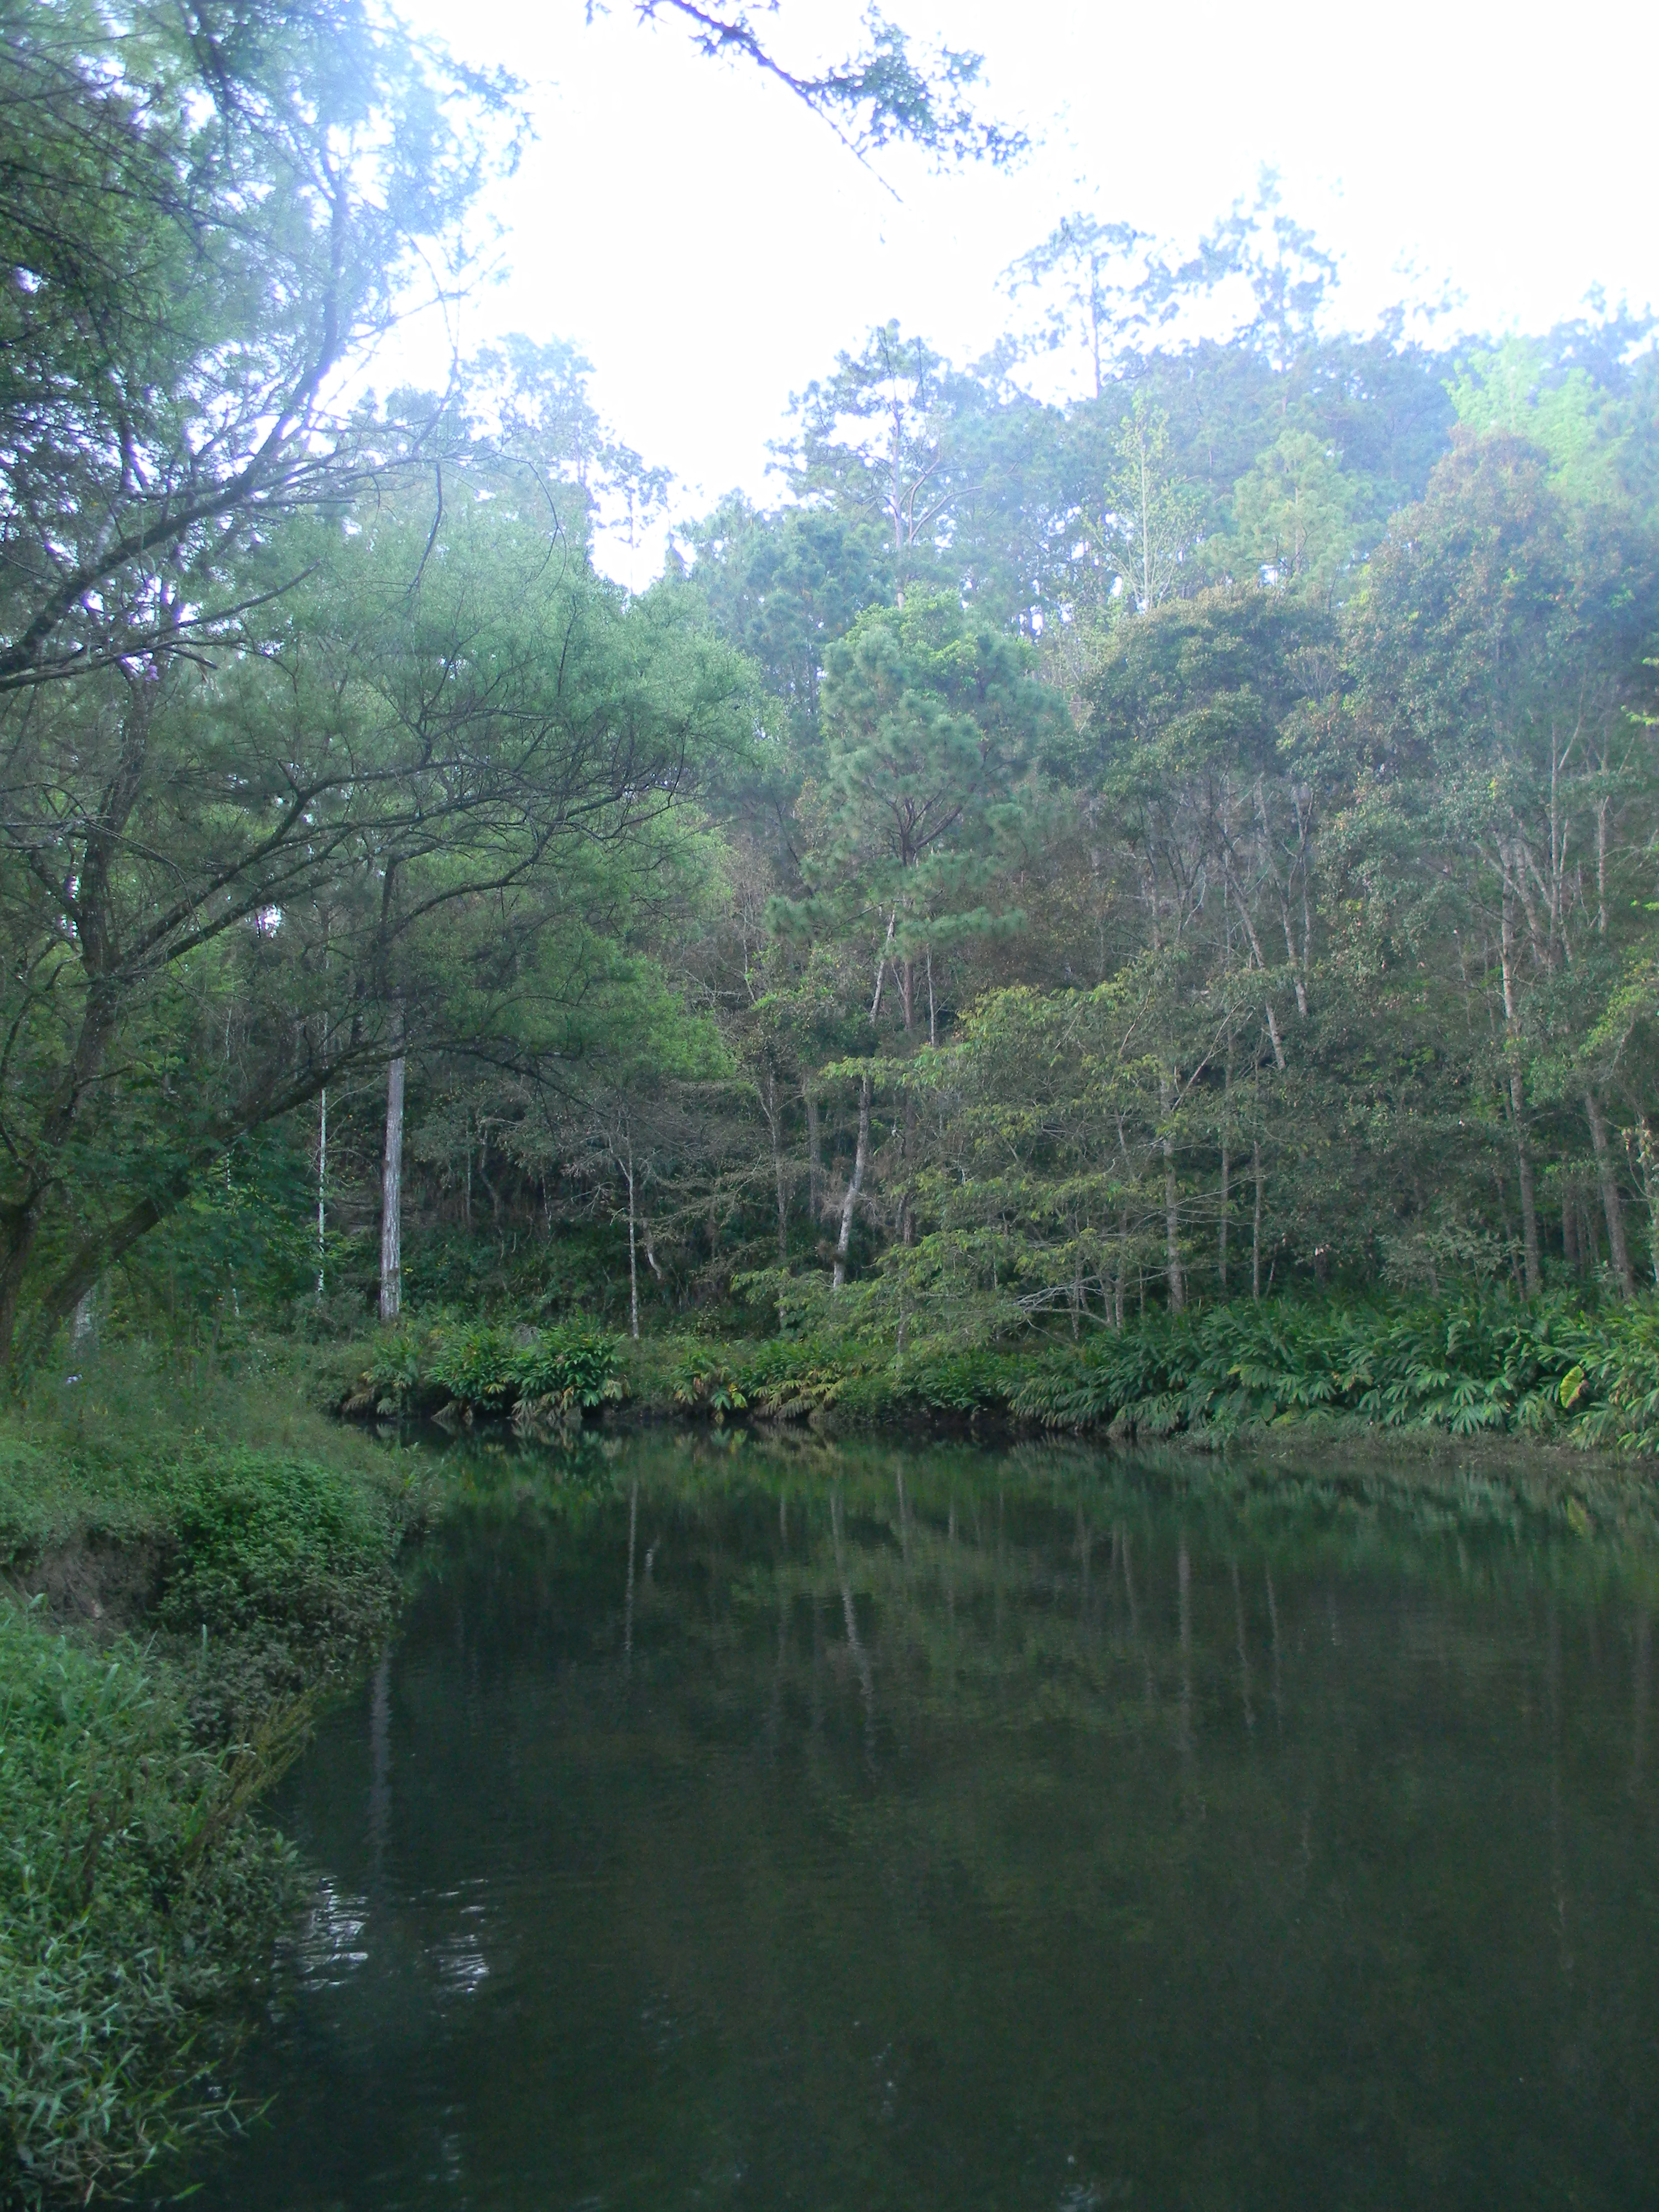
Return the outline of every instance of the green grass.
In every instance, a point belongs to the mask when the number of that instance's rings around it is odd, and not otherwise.
[[[85,1370],[76,1385],[44,1385],[0,1425],[0,1565],[16,1601],[0,1604],[0,2203],[46,2205],[118,2191],[155,2157],[223,2120],[226,2100],[210,2091],[237,2035],[292,1885],[292,1863],[275,1832],[247,1816],[253,1800],[300,1745],[319,1692],[346,1674],[391,1620],[401,1538],[428,1505],[418,1455],[392,1452],[306,1410],[300,1371],[258,1353],[237,1372],[181,1370],[131,1346]]]
[[[176,1680],[127,1641],[90,1652],[41,1623],[37,1611],[0,1606],[0,2160],[13,2199],[28,2203],[71,2194],[82,2201],[129,2180],[190,2125],[209,2124],[224,2110],[204,2093],[236,2032],[233,1991],[251,1956],[265,1953],[288,1893],[289,1856],[275,1832],[240,1817],[250,1774],[249,1755],[204,1750],[193,1738]]]

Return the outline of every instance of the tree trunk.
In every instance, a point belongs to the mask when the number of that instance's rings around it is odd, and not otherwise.
[[[1166,1128],[1161,1140],[1164,1163],[1164,1200],[1166,1226],[1166,1273],[1169,1310],[1176,1314],[1184,1310],[1185,1287],[1179,1247],[1179,1215],[1178,1190],[1172,1133],[1168,1132],[1168,1117],[1173,1110],[1175,1085],[1168,1074],[1160,1074],[1161,1104]]]
[[[327,1152],[327,1091],[325,1086],[319,1094],[319,1132],[317,1178],[317,1249],[318,1253],[317,1300],[320,1305],[325,1295],[325,1199]]]
[[[122,842],[143,781],[152,718],[160,689],[157,668],[150,663],[135,674],[126,673],[127,696],[118,762],[84,842],[70,911],[77,956],[88,988],[78,1034],[61,1072],[34,1148],[38,1164],[20,1197],[0,1209],[0,1364],[11,1363],[21,1291],[42,1226],[43,1212],[57,1184],[59,1158],[79,1120],[83,1104],[100,1079],[117,1026],[121,986],[119,949],[115,940],[112,886],[118,874]],[[85,1244],[40,1310],[40,1322],[49,1332],[73,1310],[99,1270],[95,1268],[64,1304],[60,1297],[85,1266]],[[143,1210],[143,1202],[126,1219],[134,1222]]]
[[[915,1110],[914,1097],[907,1094],[905,1103],[904,1146],[907,1182],[901,1206],[901,1242],[905,1248],[913,1247],[915,1243]]]
[[[1512,1063],[1510,1071],[1510,1089],[1517,1159],[1517,1175],[1522,1216],[1526,1292],[1529,1298],[1541,1292],[1541,1270],[1534,1172],[1524,1122],[1525,1103],[1522,1080],[1519,1067]]]
[[[778,1261],[781,1266],[787,1261],[787,1176],[782,1142],[782,1109],[780,1103],[775,1074],[769,1068],[763,1079],[757,1082],[757,1091],[768,1127],[773,1162],[776,1205],[776,1229]]]
[[[382,1211],[379,1312],[382,1323],[396,1322],[401,1312],[401,1208],[405,1060],[401,1052],[389,1065],[382,1186]]]
[[[845,1284],[854,1212],[867,1165],[869,1153],[872,1097],[872,1079],[866,1074],[861,1080],[859,1121],[854,1168],[843,1200],[838,1239],[836,1249],[832,1287],[838,1291]]]
[[[1634,1279],[1627,1247],[1620,1196],[1604,1117],[1593,1089],[1587,1086],[1584,1096],[1609,1238],[1610,1258],[1622,1297],[1627,1299],[1634,1295]]]
[[[1561,1205],[1563,1254],[1565,1263],[1576,1273],[1582,1273],[1576,1226],[1576,1198],[1571,1188],[1563,1191]]]
[[[817,1103],[811,1093],[804,1091],[809,1142],[809,1210],[815,1231],[820,1218],[823,1178],[821,1126]]]
[[[11,1361],[21,1291],[41,1230],[43,1210],[54,1187],[57,1160],[78,1121],[84,1101],[101,1075],[115,1024],[113,1003],[107,991],[94,979],[74,1051],[58,1084],[52,1107],[45,1119],[38,1150],[46,1170],[38,1173],[25,1197],[0,1209],[0,1365]]]
[[[1220,1173],[1220,1213],[1218,1234],[1218,1270],[1220,1291],[1224,1299],[1228,1290],[1228,1237],[1229,1233],[1231,1153],[1227,1136],[1224,1131],[1221,1146]]]
[[[1527,1297],[1537,1297],[1541,1290],[1541,1267],[1533,1168],[1527,1137],[1524,1089],[1519,1059],[1519,1023],[1515,980],[1514,859],[1510,847],[1499,846],[1502,871],[1502,901],[1500,957],[1510,1102],[1516,1151]]]
[[[1259,1303],[1262,1294],[1261,1271],[1261,1237],[1263,1203],[1263,1182],[1261,1146],[1259,1138],[1253,1140],[1252,1159],[1254,1189],[1252,1254],[1252,1298]]]
[[[1659,1288],[1659,1152],[1650,1125],[1644,1115],[1637,1142],[1637,1160],[1649,1216],[1650,1261],[1656,1285]]]
[[[781,1114],[776,1110],[775,1089],[774,1085],[774,1114],[770,1116],[777,1216],[777,1249],[780,1266],[787,1265],[788,1192],[787,1171],[781,1140]]]
[[[637,1249],[635,1174],[630,1138],[627,1144],[623,1169],[627,1188],[630,1303],[630,1335],[637,1342],[640,1337],[637,1270]]]

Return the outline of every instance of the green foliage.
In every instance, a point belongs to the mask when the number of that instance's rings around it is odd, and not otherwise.
[[[235,1818],[246,1791],[246,1763],[192,1747],[178,1693],[131,1648],[92,1654],[50,1632],[32,1613],[0,1604],[0,2193],[27,2204],[108,2192],[130,2181],[186,2129],[226,2114],[204,2099],[208,2079],[228,2048],[222,2009],[242,1961],[270,1940],[289,1884],[289,1858],[275,1833]]]
[[[924,1353],[896,1367],[896,1386],[909,1402],[930,1411],[964,1415],[1006,1410],[1026,1367],[1018,1355],[980,1347],[969,1351]]]
[[[1184,1434],[1213,1443],[1270,1426],[1324,1422],[1385,1431],[1431,1431],[1450,1436],[1510,1435],[1646,1455],[1659,1453],[1659,1300],[1593,1303],[1558,1292],[1530,1304],[1491,1291],[1435,1300],[1398,1297],[1362,1301],[1283,1298],[1205,1306],[1173,1316],[1158,1308],[1120,1332],[1099,1332],[1079,1346],[1028,1330],[1024,1340],[963,1346],[924,1340],[902,1356],[855,1325],[830,1334],[728,1346],[718,1359],[706,1343],[684,1346],[641,1395],[685,1413],[746,1412],[758,1419],[795,1421],[832,1413],[838,1428],[871,1426],[890,1419],[1000,1419],[1060,1430],[1111,1429],[1150,1439]]]
[[[1559,1293],[1527,1304],[1504,1298],[1312,1304],[1281,1300],[1153,1316],[1119,1335],[1098,1336],[1079,1358],[1050,1357],[1009,1395],[1011,1412],[1054,1427],[1082,1427],[1120,1422],[1143,1437],[1200,1431],[1219,1437],[1266,1424],[1340,1418],[1388,1428],[1436,1429],[1457,1437],[1485,1431],[1566,1437],[1577,1443],[1650,1454],[1659,1449],[1659,1308],[1647,1299],[1628,1307],[1592,1306]]]
[[[254,1799],[303,1744],[314,1701],[386,1628],[397,1594],[395,1552],[425,1498],[411,1455],[366,1446],[352,1431],[307,1414],[298,1398],[301,1365],[243,1347],[231,1368],[153,1360],[136,1344],[112,1356],[88,1349],[76,1384],[42,1386],[0,1426],[0,1563],[16,1602],[0,1601],[0,2202],[51,2204],[118,2192],[159,2153],[224,2121],[224,2076],[288,1898],[293,1861],[278,1836],[246,1817]]]
[[[538,1330],[499,1322],[443,1321],[407,1324],[375,1340],[373,1359],[355,1377],[337,1403],[347,1414],[453,1413],[468,1420],[515,1416],[520,1408],[533,1408],[538,1417],[577,1417],[624,1396],[618,1340],[578,1321]]]
[[[385,1499],[335,1467],[245,1448],[189,1453],[172,1488],[172,1529],[179,1556],[161,1591],[161,1623],[187,1634],[206,1630],[210,1636],[275,1632],[307,1645],[313,1656],[349,1648],[386,1624],[392,1601],[389,1567],[399,1537]]]
[[[688,1414],[708,1413],[718,1425],[723,1422],[727,1413],[746,1409],[748,1398],[731,1369],[725,1363],[708,1360],[706,1352],[693,1352],[682,1359],[672,1372],[672,1387],[674,1405]]]
[[[804,1420],[836,1405],[847,1379],[844,1353],[838,1358],[836,1348],[810,1338],[786,1338],[767,1341],[745,1350],[735,1364],[737,1384],[750,1408],[761,1418],[787,1421]]]

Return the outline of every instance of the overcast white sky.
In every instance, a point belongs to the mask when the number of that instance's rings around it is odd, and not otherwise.
[[[1659,298],[1653,115],[1659,15],[1651,0],[1579,0],[1573,9],[1458,0],[1391,0],[1388,7],[1204,0],[1123,10],[1054,0],[887,0],[886,12],[918,38],[983,52],[987,107],[1040,142],[1019,171],[932,178],[904,158],[884,164],[897,202],[783,91],[749,71],[699,58],[675,21],[641,28],[629,0],[585,27],[582,0],[412,0],[407,13],[466,60],[504,63],[527,81],[538,140],[492,210],[507,227],[510,277],[468,307],[465,345],[507,330],[574,340],[592,362],[595,401],[627,441],[679,477],[678,510],[695,514],[733,484],[766,494],[766,441],[780,434],[788,397],[890,314],[960,360],[982,352],[1008,322],[997,273],[1075,207],[1189,241],[1273,165],[1288,208],[1343,257],[1345,319],[1358,325],[1402,292],[1452,283],[1467,296],[1457,321],[1472,328],[1542,327],[1577,310],[1592,283],[1639,307]],[[767,27],[789,58],[847,51],[856,41],[858,9],[842,0],[786,0]]]

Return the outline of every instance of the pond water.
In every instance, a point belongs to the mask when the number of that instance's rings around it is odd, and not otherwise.
[[[653,2212],[748,2206],[827,2212],[1087,2212],[1087,2208],[1651,2207],[1659,2191],[1659,1759],[1650,1709],[1656,1553],[1642,1540],[1522,1511],[1477,1480],[1412,1484],[1316,1464],[1304,1475],[1045,1449],[850,1448],[644,1437],[537,1460],[473,1451],[470,1498],[426,1547],[399,1638],[355,1698],[332,1712],[275,1807],[316,1881],[246,2072],[270,2116],[205,2167],[197,2212]]]

